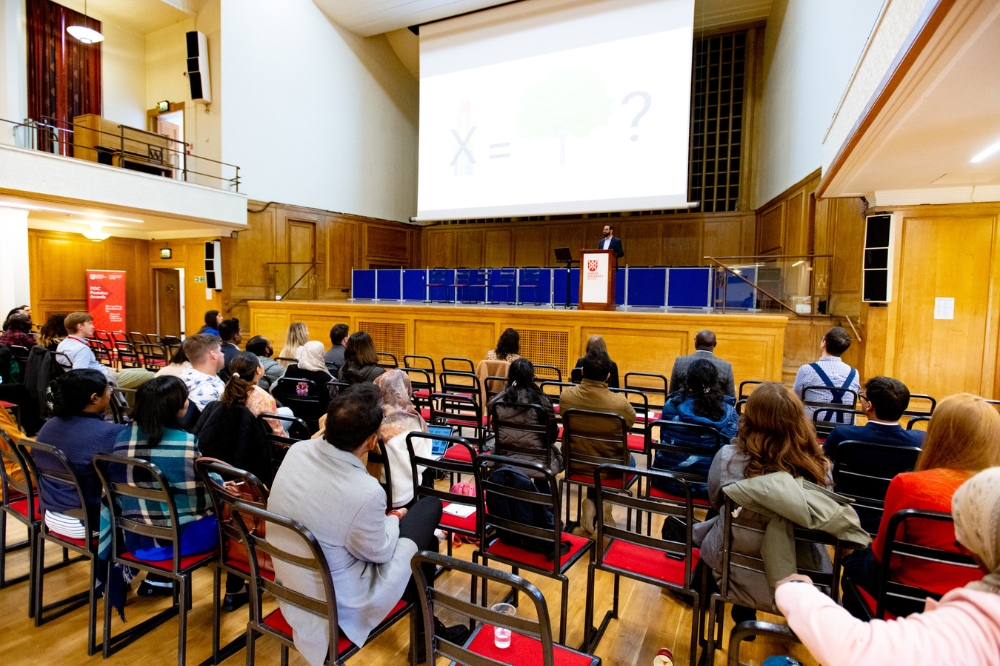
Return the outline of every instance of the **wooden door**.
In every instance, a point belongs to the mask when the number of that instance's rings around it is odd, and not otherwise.
[[[982,395],[992,388],[984,385],[984,365],[988,355],[986,336],[989,312],[989,290],[993,244],[993,219],[985,218],[906,218],[903,223],[898,299],[898,324],[895,337],[896,352],[893,375],[905,383],[912,393],[926,393],[939,399],[962,391]],[[935,319],[936,299],[954,299],[953,319]]]
[[[174,169],[182,169],[183,141],[183,136],[181,136],[181,127],[178,125],[158,117],[156,119],[156,133],[173,140],[167,143],[168,153],[165,157],[165,161],[172,165]]]
[[[154,280],[156,292],[157,326],[157,333],[161,338],[167,336],[180,336],[181,330],[180,278],[178,269],[154,269]]]
[[[287,281],[282,284],[280,280],[277,286],[280,294],[291,288],[291,290],[285,297],[289,299],[306,300],[313,298],[316,275],[314,269],[310,269],[310,264],[315,261],[316,254],[315,249],[316,224],[310,221],[288,220],[287,225],[287,261],[296,263],[287,267]],[[292,289],[297,280],[298,284]]]

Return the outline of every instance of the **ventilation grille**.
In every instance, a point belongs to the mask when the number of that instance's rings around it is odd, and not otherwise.
[[[406,325],[401,323],[389,323],[358,321],[358,330],[366,332],[372,337],[376,351],[392,353],[400,363],[403,357],[407,353],[405,345],[406,339]]]
[[[535,365],[550,365],[559,368],[563,375],[564,381],[568,376],[568,347],[569,333],[543,330],[517,329],[520,339],[520,352],[521,356],[531,360]],[[557,379],[551,371],[543,369],[536,370],[536,375],[541,379]]]

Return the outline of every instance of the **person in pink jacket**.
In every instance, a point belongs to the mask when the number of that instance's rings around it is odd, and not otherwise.
[[[948,592],[938,602],[928,599],[925,612],[894,620],[861,622],[814,587],[809,577],[796,574],[777,582],[775,602],[787,619],[790,627],[815,658],[825,666],[886,666],[922,664],[953,664],[1000,665],[1000,467],[993,467],[979,473],[960,486],[953,496],[952,510],[958,542],[969,551],[987,575],[981,580]]]

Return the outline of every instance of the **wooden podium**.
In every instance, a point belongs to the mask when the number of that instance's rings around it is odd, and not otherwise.
[[[578,309],[583,310],[616,310],[615,297],[616,293],[615,282],[617,267],[617,261],[614,250],[580,249],[580,277]]]

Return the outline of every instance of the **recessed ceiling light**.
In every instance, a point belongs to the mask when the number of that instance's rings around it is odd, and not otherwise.
[[[93,241],[98,242],[102,241],[110,237],[110,234],[102,230],[102,224],[94,222],[96,223],[91,223],[91,230],[89,231],[82,232],[83,236]]]
[[[970,161],[972,163],[978,163],[983,161],[1000,150],[1000,141],[998,141],[973,157]]]

